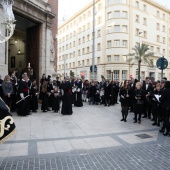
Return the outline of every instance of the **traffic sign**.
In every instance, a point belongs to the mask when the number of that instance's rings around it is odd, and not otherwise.
[[[168,62],[166,58],[163,57],[165,56],[162,57],[158,59],[156,64],[158,69],[163,70],[167,68],[168,66]]]
[[[97,67],[98,66],[94,65],[94,72],[97,72]],[[92,66],[90,66],[90,70],[92,73]]]

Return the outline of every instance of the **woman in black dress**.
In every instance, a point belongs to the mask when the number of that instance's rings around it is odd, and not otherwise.
[[[142,83],[138,82],[136,84],[136,88],[133,93],[134,103],[134,110],[135,116],[134,120],[135,119],[134,123],[137,123],[137,114],[138,116],[138,122],[140,125],[141,121],[141,117],[143,110],[144,101],[145,97],[145,93],[142,89]]]
[[[120,93],[119,93],[121,105],[122,117],[121,121],[122,121],[126,122],[127,120],[125,119],[127,119],[129,107],[131,94],[130,88],[128,80],[125,80],[123,85],[120,90]]]
[[[47,112],[48,110],[48,105],[49,107],[48,102],[48,98],[49,96],[47,90],[47,83],[45,80],[42,85],[41,95],[42,103],[41,110],[43,110],[43,112]]]
[[[60,91],[58,87],[54,88],[54,90],[52,96],[53,96],[52,99],[52,109],[53,111],[58,113],[58,112],[60,108],[60,98],[61,94],[60,96]]]
[[[33,80],[31,90],[31,108],[32,112],[37,112],[38,108],[38,96],[37,98],[38,94],[38,86],[37,88],[36,80]]]

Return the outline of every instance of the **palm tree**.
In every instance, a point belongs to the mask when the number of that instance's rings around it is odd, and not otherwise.
[[[140,72],[141,62],[143,61],[147,63],[150,67],[153,67],[153,61],[148,57],[153,57],[154,55],[154,53],[150,52],[148,52],[149,48],[149,45],[137,43],[132,49],[134,50],[134,53],[131,53],[127,55],[130,56],[134,56],[128,60],[129,64],[133,65],[136,61],[138,64],[138,79],[140,82]]]

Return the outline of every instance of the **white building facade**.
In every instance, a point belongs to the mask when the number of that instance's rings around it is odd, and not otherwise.
[[[141,63],[141,79],[145,79],[145,77],[152,77],[156,80],[161,79],[161,71],[156,66],[157,59],[163,56],[169,61],[170,53],[169,47],[170,43],[170,10],[150,0],[96,0],[95,5],[95,65],[97,66],[97,70],[95,79],[99,81],[101,80],[101,75],[105,77],[106,79],[122,81],[131,77],[137,78],[138,63],[132,64],[128,62],[129,57],[128,54],[134,52],[132,49],[136,43],[144,43],[150,45],[150,52],[154,52],[154,57],[152,57],[154,65],[153,69],[145,63]],[[85,79],[91,80],[91,74],[90,68],[92,65],[92,47],[93,42],[92,38],[93,28],[93,4],[91,3],[59,27],[58,32],[58,50],[57,73],[64,77],[64,73],[69,76],[71,71],[74,76],[85,76]],[[169,80],[170,75],[169,68],[164,70],[164,74]]]

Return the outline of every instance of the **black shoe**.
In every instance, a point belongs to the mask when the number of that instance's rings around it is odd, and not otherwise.
[[[124,119],[119,120],[122,121],[124,121]]]
[[[157,125],[157,123],[155,121],[152,125],[155,126],[153,125]]]
[[[48,111],[51,111],[49,108]]]
[[[126,118],[124,121],[125,122],[127,122]]]
[[[167,132],[162,135],[166,136],[169,136],[169,132]]]
[[[160,125],[160,123],[157,123],[158,128]]]
[[[47,110],[43,110],[43,112],[47,112]]]
[[[139,119],[138,121],[139,125],[141,122]]]
[[[110,106],[109,104],[108,107]]]
[[[134,123],[137,123],[137,121],[134,121]]]
[[[150,115],[149,117],[148,115],[148,119],[151,119]]]
[[[105,106],[107,106],[106,103]]]
[[[34,110],[31,112],[35,113],[38,111]]]
[[[142,118],[146,118],[148,117],[144,115],[143,117],[142,115]]]
[[[160,129],[159,132],[164,133],[164,129]]]

